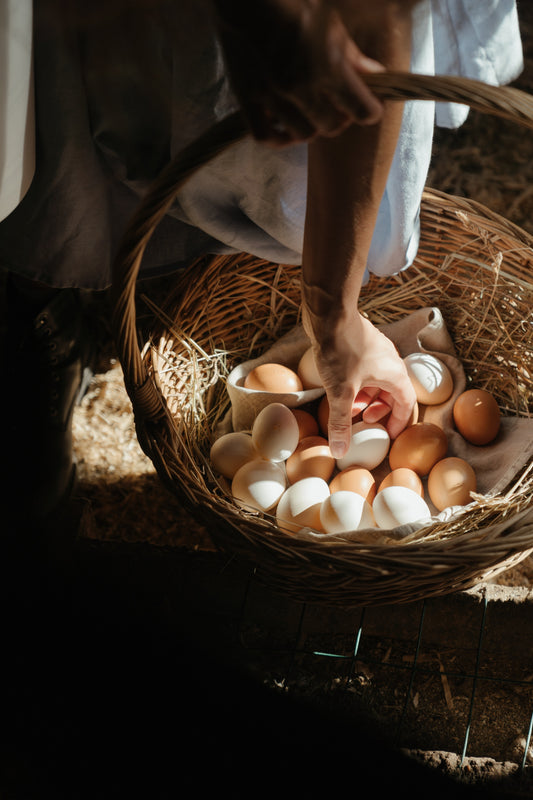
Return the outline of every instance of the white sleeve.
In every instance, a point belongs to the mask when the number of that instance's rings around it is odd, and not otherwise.
[[[184,222],[206,233],[217,243],[217,252],[245,252],[280,263],[299,263],[302,254],[307,184],[307,146],[299,145],[279,150],[267,148],[248,137],[229,148],[195,173],[178,194],[173,213]],[[413,73],[462,75],[495,84],[508,82],[521,72],[523,60],[515,0],[423,0],[413,10],[413,41],[411,67]],[[420,205],[431,159],[435,124],[457,127],[465,121],[469,108],[465,105],[413,99],[405,104],[401,131],[378,215],[367,263],[367,273],[390,275],[411,266],[418,249],[420,233]],[[197,105],[202,106],[202,94],[199,90]],[[346,178],[358,181],[358,174]],[[202,77],[198,70],[192,73]]]
[[[0,0],[0,221],[9,215],[21,200],[29,187],[35,170],[35,135],[32,56],[32,25],[33,17],[32,0]]]
[[[479,80],[492,85],[504,85],[516,79],[524,67],[523,52],[516,0],[431,0],[433,19],[433,30],[435,54],[435,74],[459,75]],[[468,107],[456,104],[440,103],[436,111],[436,124],[442,127],[456,128],[463,124],[468,114]]]

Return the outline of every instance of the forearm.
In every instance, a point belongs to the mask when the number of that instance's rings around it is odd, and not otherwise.
[[[309,142],[308,193],[303,256],[303,298],[307,324],[314,338],[327,347],[326,339],[354,318],[379,208],[397,143],[402,118],[403,104],[393,101],[385,103],[381,120],[373,126],[352,125],[344,133],[334,138],[321,137]],[[375,39],[371,29],[364,37],[360,29],[358,36],[366,52],[392,70],[408,70],[410,59],[411,25],[410,4],[389,6]]]

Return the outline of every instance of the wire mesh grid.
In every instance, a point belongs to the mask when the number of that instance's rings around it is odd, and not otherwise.
[[[274,689],[330,708],[369,714],[389,741],[412,752],[435,752],[455,754],[454,765],[461,778],[468,777],[473,760],[486,759],[508,764],[516,779],[531,781],[533,714],[533,650],[529,635],[531,623],[530,593],[487,584],[465,593],[403,605],[342,610],[289,602],[270,594],[266,600],[264,587],[256,585],[252,575],[246,591],[241,612],[240,639],[252,671]]]
[[[267,765],[274,768],[285,755],[299,777],[302,768],[291,746],[304,758],[316,756],[326,765],[338,755],[334,745],[347,741],[352,760],[335,764],[337,769],[367,768],[379,785],[382,771],[405,768],[392,760],[394,750],[405,750],[435,773],[458,779],[486,797],[533,798],[533,590],[485,583],[467,591],[410,603],[351,608],[298,602],[262,582],[256,567],[221,552],[131,545],[83,538],[78,543],[79,574],[75,583],[85,609],[108,620],[116,598],[119,613],[138,614],[191,660],[194,678],[182,682],[179,671],[172,667],[172,682],[186,693],[204,737],[209,734],[213,707],[222,706],[224,731],[230,718],[241,721],[241,739],[235,740],[238,730],[223,743],[215,733],[216,747],[228,746],[233,759],[241,746],[262,750]],[[292,742],[295,730],[299,736],[322,736],[322,741]],[[282,713],[275,701],[279,695],[292,700]],[[312,722],[312,733],[299,718],[303,703],[307,710],[302,719]],[[251,687],[266,686],[268,698],[250,691]],[[137,663],[132,675],[136,682],[140,675]]]

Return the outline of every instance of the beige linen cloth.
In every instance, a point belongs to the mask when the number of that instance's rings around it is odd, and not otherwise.
[[[466,387],[465,374],[439,309],[435,307],[424,307],[398,321],[380,326],[380,330],[394,342],[402,357],[417,351],[430,353],[446,363],[454,378],[454,391],[450,399],[441,405],[420,407],[419,420],[439,424],[448,435],[449,454],[461,457],[470,463],[476,472],[479,494],[498,494],[510,484],[515,476],[533,457],[533,419],[502,416],[500,434],[491,444],[482,446],[468,444],[454,428],[452,410],[456,398]],[[219,433],[229,430],[249,430],[258,411],[272,401],[272,395],[245,389],[242,384],[249,371],[258,364],[268,362],[282,363],[296,370],[301,355],[311,344],[301,325],[297,326],[282,337],[258,358],[246,362],[233,369],[227,380],[227,389],[231,403],[231,408]],[[293,408],[316,399],[325,393],[322,388],[276,396],[276,400]]]

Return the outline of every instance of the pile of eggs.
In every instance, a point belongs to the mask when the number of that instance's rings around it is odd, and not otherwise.
[[[320,383],[310,348],[303,356],[296,372],[281,364],[264,364],[249,373],[244,384],[247,388],[271,392],[274,400],[257,413],[251,430],[226,433],[214,442],[210,451],[210,461],[214,470],[230,482],[232,496],[238,507],[274,516],[278,527],[288,533],[295,533],[304,528],[331,534],[372,528],[391,529],[405,524],[422,523],[432,516],[428,499],[438,511],[468,504],[477,488],[476,472],[465,459],[448,455],[448,440],[445,431],[437,423],[419,422],[417,414],[396,439],[391,440],[384,423],[368,423],[357,417],[353,419],[350,445],[346,454],[337,460],[332,456],[327,439],[328,403],[326,395],[309,407],[291,408],[275,400],[276,393],[318,387]],[[457,430],[467,442],[480,446],[495,440],[500,428],[500,412],[494,397],[483,389],[468,389],[458,396],[453,405],[453,419]],[[427,353],[413,353],[404,359],[420,405],[440,405],[451,397],[454,388],[452,374],[442,361]]]

